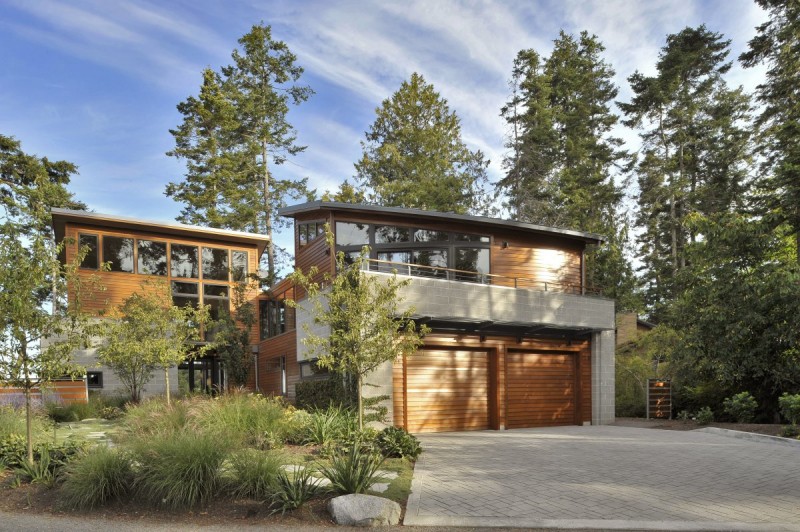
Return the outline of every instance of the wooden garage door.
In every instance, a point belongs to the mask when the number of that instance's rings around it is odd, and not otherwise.
[[[506,356],[507,408],[506,424],[508,428],[518,428],[576,424],[576,407],[575,354],[563,353],[509,352]]]
[[[441,350],[424,350],[417,354],[406,358],[405,368],[406,390],[406,425],[409,432],[427,432],[473,430],[487,429],[489,424],[488,409],[488,357],[486,352],[443,349]]]

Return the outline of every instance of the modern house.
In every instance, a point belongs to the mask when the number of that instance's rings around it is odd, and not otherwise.
[[[414,432],[517,428],[555,425],[606,424],[614,421],[614,303],[592,293],[585,283],[585,250],[603,241],[599,235],[490,218],[409,209],[317,201],[285,208],[279,214],[295,220],[295,266],[306,271],[314,265],[324,272],[335,272],[335,253],[357,254],[365,244],[371,251],[365,275],[381,276],[400,275],[412,280],[402,291],[403,305],[413,306],[415,319],[431,328],[418,354],[387,364],[368,379],[367,395],[386,395],[391,422]],[[159,275],[171,283],[176,303],[184,304],[186,297],[205,304],[224,305],[238,268],[254,272],[267,240],[263,236],[172,224],[162,224],[69,211],[53,211],[58,234],[77,240],[66,254],[75,253],[77,241],[99,250],[85,259],[87,272],[101,262],[112,261],[114,271],[101,273],[108,288],[103,304],[120,301],[150,275]],[[258,306],[259,324],[252,334],[254,360],[248,388],[294,400],[297,382],[321,377],[303,348],[304,324],[314,326],[308,304],[287,279],[252,298]],[[195,387],[199,381],[224,386],[224,372],[211,357],[185,366]],[[330,249],[323,235],[326,223],[335,234],[335,249]],[[299,300],[296,311],[285,304],[290,298]]]

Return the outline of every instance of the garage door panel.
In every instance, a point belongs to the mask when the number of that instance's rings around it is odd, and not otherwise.
[[[575,355],[558,353],[513,352],[506,355],[506,419],[508,428],[516,428],[575,424],[576,410],[575,363]]]
[[[488,353],[482,352],[451,350],[426,350],[406,359],[405,373],[406,381],[406,424],[409,432],[425,432],[487,429],[489,424],[488,407],[489,386],[488,381]]]

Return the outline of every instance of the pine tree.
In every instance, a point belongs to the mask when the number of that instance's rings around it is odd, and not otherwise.
[[[678,273],[687,266],[685,248],[699,236],[685,221],[689,214],[695,212],[709,214],[741,207],[749,157],[747,152],[749,99],[740,89],[730,90],[722,76],[731,68],[726,60],[730,41],[723,40],[722,35],[700,26],[669,35],[657,62],[657,75],[648,77],[636,71],[629,79],[634,96],[630,103],[619,103],[626,117],[625,125],[641,129],[643,147],[636,169],[639,185],[637,225],[642,229],[639,239],[647,303],[656,314],[679,293]]]
[[[296,134],[287,117],[290,104],[299,105],[314,93],[309,87],[296,84],[303,72],[285,42],[273,40],[270,27],[262,24],[255,26],[238,41],[243,50],[233,50],[232,65],[223,67],[219,73],[205,69],[199,97],[191,97],[177,106],[184,122],[172,132],[177,145],[168,155],[187,160],[187,171],[184,181],[167,185],[166,194],[186,204],[178,221],[210,226],[264,233],[270,238],[267,250],[268,282],[274,282],[276,273],[276,254],[273,242],[273,231],[281,222],[276,212],[290,198],[311,197],[306,180],[279,179],[273,175],[272,166],[281,164],[306,148],[296,144]]]
[[[587,279],[590,284],[601,286],[604,294],[617,300],[620,307],[636,308],[635,280],[625,255],[628,223],[621,212],[622,190],[614,181],[616,169],[626,164],[628,155],[620,149],[621,140],[610,134],[619,119],[611,112],[610,105],[618,91],[611,81],[615,72],[601,57],[604,48],[596,36],[583,32],[576,38],[561,31],[550,56],[544,58],[534,50],[523,50],[516,56],[510,81],[511,99],[500,111],[509,126],[508,153],[504,163],[507,173],[499,188],[505,194],[511,215],[519,220],[604,234],[607,239],[605,244],[587,254]]]
[[[363,156],[355,165],[359,184],[370,191],[369,199],[382,205],[466,213],[484,213],[489,206],[483,189],[487,181],[486,170],[488,163],[480,151],[470,151],[461,137],[460,119],[449,107],[446,102],[420,74],[414,73],[396,92],[376,109],[376,119],[366,134],[366,141],[362,141]]]
[[[770,19],[758,27],[758,34],[749,43],[749,50],[739,57],[746,68],[765,63],[769,68],[766,75],[766,81],[758,86],[757,98],[763,105],[763,110],[757,121],[760,131],[759,150],[764,159],[762,175],[759,185],[762,210],[774,226],[787,222],[795,234],[796,259],[800,263],[800,140],[800,52],[800,3],[796,0],[756,0],[757,4],[770,13]]]

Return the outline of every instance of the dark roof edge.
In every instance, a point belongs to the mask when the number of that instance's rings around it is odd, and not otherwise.
[[[356,204],[337,202],[329,202],[319,200],[282,208],[278,210],[279,215],[286,217],[293,217],[298,214],[324,209],[368,213],[382,213],[404,215],[409,215],[431,219],[458,221],[470,223],[481,223],[490,225],[540,233],[557,235],[580,240],[590,243],[600,243],[605,241],[603,235],[566,229],[550,227],[515,221],[481,216],[475,216],[407,208],[378,206],[379,205]]]

